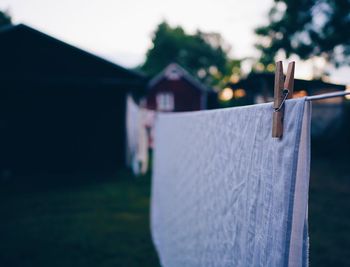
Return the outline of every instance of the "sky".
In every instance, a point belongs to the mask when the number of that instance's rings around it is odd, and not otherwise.
[[[199,29],[206,32],[219,32],[232,47],[231,56],[240,58],[258,56],[258,52],[254,47],[257,38],[254,34],[254,28],[267,23],[267,14],[274,0],[191,0],[146,0],[27,0],[0,0],[0,9],[9,11],[15,23],[24,23],[59,39],[126,67],[134,67],[143,62],[145,53],[151,45],[152,32],[161,21],[165,20],[173,26],[180,25],[187,31],[192,33]],[[311,78],[312,66],[307,62],[297,62],[295,77],[300,78]],[[331,73],[331,81],[350,84],[349,69],[345,68]]]

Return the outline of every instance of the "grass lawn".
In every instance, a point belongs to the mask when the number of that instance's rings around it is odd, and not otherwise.
[[[79,179],[66,177],[63,181],[55,178],[49,183],[43,179],[31,183],[27,181],[8,184],[0,188],[0,266],[4,267],[17,266],[23,267],[30,266],[41,267],[96,266],[159,266],[158,260],[151,241],[149,226],[149,209],[150,183],[149,178],[135,179],[127,172],[120,172],[115,179],[108,178],[97,181],[92,177]]]
[[[149,177],[134,180],[128,172],[124,171],[113,177],[103,179],[67,177],[63,180],[47,177],[34,180],[2,182],[0,188],[0,267],[18,266],[22,267],[31,266],[39,267],[44,266],[85,266],[128,266],[160,266],[152,244],[149,229],[149,209],[150,181]],[[312,164],[309,215],[311,244],[310,257],[311,266],[350,266],[350,163],[333,160],[315,159]]]

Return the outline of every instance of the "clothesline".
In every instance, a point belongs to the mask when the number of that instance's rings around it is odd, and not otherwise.
[[[306,100],[309,101],[325,99],[331,98],[344,96],[349,95],[350,95],[350,91],[347,91],[343,92],[338,92],[322,94],[313,96],[310,96],[306,97]]]

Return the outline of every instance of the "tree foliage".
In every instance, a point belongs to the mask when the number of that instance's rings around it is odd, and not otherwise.
[[[238,64],[230,61],[227,55],[230,49],[219,33],[206,33],[198,31],[194,34],[189,34],[185,32],[183,28],[179,26],[175,27],[171,27],[167,22],[161,22],[158,26],[153,35],[152,42],[152,47],[147,51],[145,63],[140,68],[150,75],[154,75],[160,72],[170,63],[175,62],[182,66],[199,79],[210,84],[217,84],[219,80],[229,72],[232,65],[236,66]]]
[[[261,62],[265,65],[272,63],[277,52],[284,51],[287,57],[293,54],[297,55],[302,59],[307,59],[317,56],[322,56],[329,62],[337,66],[341,64],[348,64],[350,61],[350,0],[275,0],[272,8],[269,13],[269,25],[264,26],[256,29],[256,34],[261,37],[257,47],[262,53]]]
[[[6,12],[0,10],[0,27],[5,26],[13,23],[12,22],[10,15]]]

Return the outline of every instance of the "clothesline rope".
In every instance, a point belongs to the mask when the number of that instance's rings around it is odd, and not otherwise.
[[[324,99],[338,97],[349,95],[350,95],[350,91],[346,91],[344,92],[338,92],[322,94],[313,96],[309,96],[305,98],[307,99],[305,100],[310,101]]]

